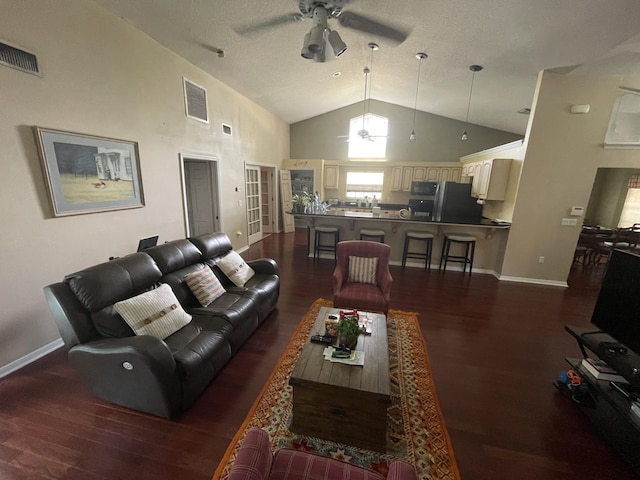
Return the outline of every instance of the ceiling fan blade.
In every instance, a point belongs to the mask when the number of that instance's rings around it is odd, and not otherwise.
[[[391,40],[400,43],[404,42],[408,34],[389,25],[382,24],[377,21],[359,14],[358,14],[347,11],[341,13],[337,18],[340,24],[344,27],[361,31],[367,33],[380,36]]]
[[[239,35],[247,37],[254,37],[265,33],[272,29],[282,26],[289,23],[300,22],[304,20],[301,14],[288,14],[270,18],[261,22],[233,27],[233,30]]]

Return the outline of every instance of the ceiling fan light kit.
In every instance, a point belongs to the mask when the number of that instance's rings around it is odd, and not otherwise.
[[[484,68],[479,65],[472,65],[468,68],[472,73],[472,79],[471,83],[467,109],[465,125],[465,128],[461,136],[461,141],[468,141],[468,130],[467,132],[468,127],[470,107],[474,83],[475,73],[480,71]]]

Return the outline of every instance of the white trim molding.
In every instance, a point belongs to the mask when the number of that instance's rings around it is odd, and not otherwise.
[[[18,359],[0,368],[0,379],[22,368],[27,365],[64,346],[63,338],[59,338]]]

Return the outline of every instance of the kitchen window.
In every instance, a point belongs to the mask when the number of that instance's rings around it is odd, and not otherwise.
[[[346,198],[355,199],[368,197],[370,202],[374,196],[379,200],[381,196],[384,178],[384,172],[364,171],[347,171],[346,176]]]

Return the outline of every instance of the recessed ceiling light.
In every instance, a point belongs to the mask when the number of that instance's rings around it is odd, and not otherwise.
[[[341,77],[341,72],[339,71],[335,72],[331,75],[335,78],[339,77],[340,75]]]
[[[530,114],[531,110],[530,108],[522,108],[518,110],[517,113],[528,115]]]

